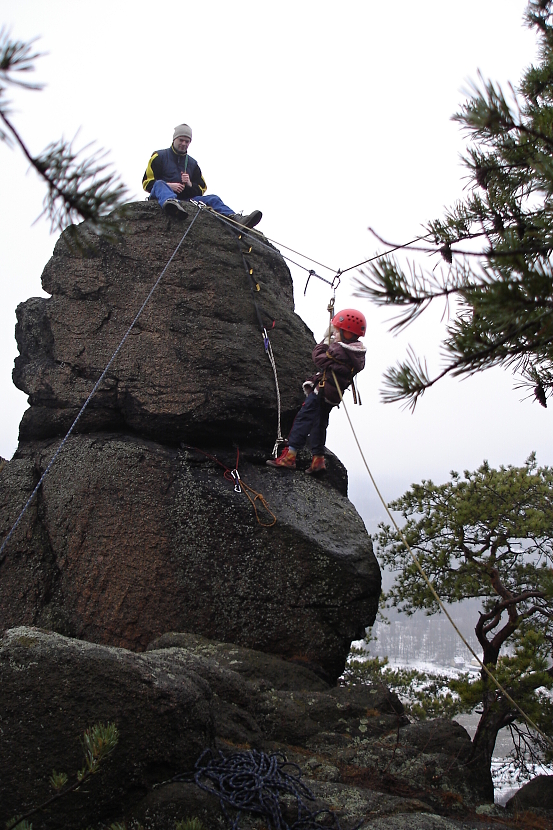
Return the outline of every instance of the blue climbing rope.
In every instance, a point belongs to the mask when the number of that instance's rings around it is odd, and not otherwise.
[[[315,795],[301,780],[301,771],[298,765],[288,761],[283,753],[268,754],[257,750],[234,753],[226,756],[220,751],[206,749],[196,762],[194,772],[175,776],[170,782],[193,782],[201,789],[219,798],[222,810],[232,830],[238,830],[241,813],[245,811],[263,816],[273,830],[329,830],[342,830],[336,813],[328,809],[311,810],[305,802],[315,802]],[[287,822],[283,813],[281,801],[282,796],[290,796],[296,800],[297,818],[291,825]],[[238,812],[234,818],[230,817],[227,807],[233,808]],[[351,830],[357,830],[363,822],[361,821]],[[325,821],[319,821],[324,816]]]

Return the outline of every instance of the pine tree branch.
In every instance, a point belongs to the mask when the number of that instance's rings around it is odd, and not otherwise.
[[[78,160],[79,153],[74,153],[71,144],[62,140],[56,144],[49,145],[40,157],[33,157],[25,143],[5,113],[0,110],[0,118],[6,126],[32,167],[47,184],[50,191],[45,198],[42,215],[47,214],[50,219],[52,230],[62,230],[75,219],[79,217],[92,222],[99,233],[114,234],[119,229],[117,220],[106,218],[106,212],[120,206],[127,191],[125,187],[113,173],[107,171],[109,166],[100,162],[105,155],[102,150],[82,161]]]

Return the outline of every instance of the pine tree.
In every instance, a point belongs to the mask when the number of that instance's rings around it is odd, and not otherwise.
[[[428,223],[426,239],[436,246],[432,251],[440,253],[445,263],[438,274],[421,272],[414,266],[406,273],[395,258],[388,257],[371,266],[360,281],[358,293],[383,306],[401,306],[402,312],[394,327],[398,329],[411,323],[436,299],[454,300],[454,312],[443,343],[445,367],[431,378],[424,361],[411,352],[404,361],[386,371],[384,401],[403,401],[413,408],[423,392],[445,375],[468,375],[495,366],[510,367],[519,377],[521,386],[529,386],[542,406],[553,392],[553,270],[551,260],[553,245],[553,0],[531,0],[525,13],[526,24],[538,33],[540,63],[525,70],[519,88],[505,93],[499,86],[480,77],[469,100],[454,117],[469,135],[469,145],[464,160],[470,182],[467,196],[446,213],[445,217]]]
[[[40,90],[43,86],[28,80],[41,53],[34,51],[34,41],[26,42],[13,40],[3,28],[0,32],[0,141],[12,147],[18,147],[47,186],[42,212],[50,221],[52,231],[61,230],[79,220],[88,220],[97,233],[111,236],[119,231],[119,219],[106,215],[122,204],[127,189],[105,161],[106,153],[102,150],[97,150],[87,157],[83,151],[74,151],[73,142],[64,139],[51,143],[38,156],[33,156],[12,121],[8,89],[16,87],[31,90]]]
[[[482,599],[482,607],[474,631],[482,650],[482,660],[513,699],[547,736],[553,740],[553,702],[549,693],[553,686],[551,655],[553,629],[553,467],[538,467],[533,454],[522,467],[491,468],[486,462],[476,472],[452,473],[450,481],[439,486],[428,480],[415,485],[389,507],[402,513],[406,521],[403,533],[441,599],[450,604],[471,597]],[[518,711],[483,669],[477,682],[468,675],[448,684],[458,697],[454,708],[464,712],[481,711],[472,751],[490,765],[498,731],[509,725],[516,741],[518,767],[524,769],[526,762],[553,756],[550,744],[527,727]],[[409,614],[422,608],[431,615],[440,609],[396,530],[382,524],[377,539],[379,561],[399,574],[386,597],[388,603]]]

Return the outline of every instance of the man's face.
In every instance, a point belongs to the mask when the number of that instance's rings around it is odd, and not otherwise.
[[[186,136],[180,136],[175,138],[173,144],[176,151],[183,154],[186,153],[191,142],[190,138]]]

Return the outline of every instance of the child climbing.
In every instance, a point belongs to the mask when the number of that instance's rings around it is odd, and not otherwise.
[[[320,474],[326,470],[324,453],[329,416],[332,408],[340,404],[340,395],[334,380],[334,374],[342,392],[350,386],[355,375],[364,368],[366,349],[358,339],[366,333],[366,318],[360,311],[353,309],[346,309],[337,313],[332,319],[330,329],[330,342],[328,336],[313,350],[312,357],[315,364],[321,370],[303,383],[306,399],[296,417],[288,438],[288,444],[277,458],[267,460],[266,464],[273,467],[292,469],[296,469],[296,454],[305,444],[309,435],[312,454],[312,463],[306,471],[309,474]]]

